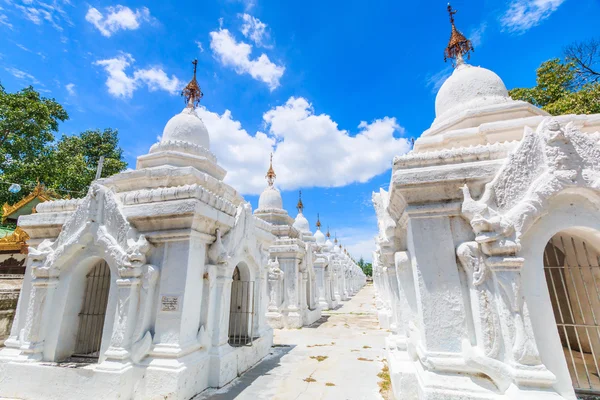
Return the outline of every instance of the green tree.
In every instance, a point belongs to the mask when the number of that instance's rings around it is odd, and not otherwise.
[[[72,191],[79,192],[79,196],[85,193],[90,184],[94,180],[100,156],[105,156],[101,177],[111,176],[125,169],[127,164],[123,159],[123,151],[118,145],[118,131],[109,128],[102,130],[87,130],[76,136],[63,136],[54,149],[47,162],[53,172],[47,183],[48,186],[59,191]]]
[[[576,44],[566,47],[564,59],[555,58],[542,63],[536,72],[536,86],[529,88],[514,88],[509,93],[513,99],[526,101],[543,109],[553,115],[570,114],[585,114],[600,113],[600,43],[595,40]]]
[[[364,272],[366,276],[372,276],[372,264],[370,263],[365,263],[363,267],[362,266],[363,272]]]
[[[372,265],[371,263],[367,263],[365,262],[363,257],[361,255],[361,257],[357,263],[357,264],[367,276],[372,276]]]
[[[123,157],[123,151],[118,145],[118,132],[112,129],[98,130],[89,130],[74,136],[62,136],[60,140],[55,141],[55,134],[59,129],[59,123],[68,119],[68,115],[61,105],[53,99],[43,98],[31,86],[15,93],[8,93],[0,84],[0,182],[0,204],[7,202],[12,204],[30,192],[38,180],[51,189],[55,189],[62,196],[70,193],[74,196],[84,195],[90,183],[94,179],[99,157],[105,155],[102,177],[108,176],[123,170],[126,166]],[[8,192],[8,181],[21,184],[22,190],[15,194]]]

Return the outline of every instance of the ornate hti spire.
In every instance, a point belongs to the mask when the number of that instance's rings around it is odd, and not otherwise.
[[[299,192],[299,199],[297,205],[297,209],[299,213],[302,213],[304,208],[303,203],[301,199],[301,189]]]
[[[330,238],[331,234],[330,236],[329,226],[328,225],[326,236],[328,238]]]
[[[268,182],[268,185],[272,187],[274,184],[274,183],[276,176],[275,172],[272,165],[273,155],[271,152],[270,159],[270,165],[266,175],[266,178]]]
[[[465,54],[468,60],[470,57],[470,52],[474,50],[471,41],[466,38],[455,26],[454,20],[454,16],[457,12],[457,10],[453,10],[451,5],[449,3],[447,9],[449,14],[451,26],[451,36],[447,47],[444,53],[444,60],[452,59],[456,60],[453,65],[457,66],[463,63]]]
[[[320,217],[318,213],[317,215],[317,219],[316,226],[319,231],[321,227]]]
[[[335,244],[339,243],[338,242],[337,238],[337,234],[335,233],[334,245]]]
[[[191,62],[194,66],[193,72],[193,76],[192,80],[188,83],[182,91],[181,94],[184,98],[186,103],[186,107],[190,108],[194,108],[198,106],[201,98],[203,97],[203,93],[201,91],[196,78],[197,63],[197,59]]]

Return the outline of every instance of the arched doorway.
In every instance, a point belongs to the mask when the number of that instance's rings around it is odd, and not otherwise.
[[[599,261],[600,253],[584,237],[565,232],[559,232],[550,239],[544,251],[544,270],[558,332],[574,389],[580,393],[600,394],[600,265]]]
[[[98,260],[92,267],[85,277],[85,290],[81,310],[78,316],[78,327],[73,357],[81,357],[93,359],[98,359],[100,350],[108,300],[111,280],[110,269],[105,260]]]
[[[240,264],[233,270],[231,290],[229,326],[228,334],[229,338],[228,343],[232,346],[239,346],[252,345],[253,338],[254,318],[254,305],[255,301],[254,290],[254,281],[250,280],[249,272],[247,268],[244,264]]]

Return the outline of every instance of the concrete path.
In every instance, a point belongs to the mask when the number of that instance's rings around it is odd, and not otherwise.
[[[218,390],[210,389],[195,397],[194,400],[229,400],[233,399],[246,400],[270,399],[285,400],[315,400],[319,399],[346,400],[381,399],[378,383],[381,379],[376,376],[383,368],[384,341],[389,332],[379,329],[374,302],[375,291],[372,285],[368,285],[350,300],[334,311],[324,312],[323,318],[311,326],[293,330],[275,330],[275,344],[269,356],[255,367],[228,385]]]

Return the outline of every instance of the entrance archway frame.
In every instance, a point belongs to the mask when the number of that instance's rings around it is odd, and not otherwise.
[[[522,287],[524,296],[529,307],[531,321],[535,339],[542,362],[556,377],[555,390],[564,397],[570,399],[576,399],[566,360],[562,351],[562,346],[555,319],[544,271],[543,255],[545,247],[552,237],[561,232],[576,233],[578,237],[584,239],[596,249],[600,249],[600,195],[595,190],[579,188],[575,190],[566,190],[550,200],[545,214],[534,223],[521,239],[522,251],[518,254],[524,259]]]

